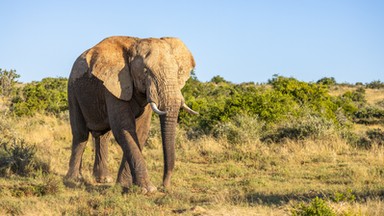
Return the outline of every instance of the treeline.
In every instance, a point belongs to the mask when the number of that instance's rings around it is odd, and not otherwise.
[[[198,111],[201,115],[193,116],[181,111],[179,119],[180,124],[189,139],[193,139],[203,136],[214,136],[221,139],[226,139],[232,143],[240,143],[258,139],[264,142],[279,142],[289,139],[299,140],[309,138],[317,138],[330,135],[338,135],[357,145],[370,145],[375,142],[384,142],[384,138],[380,141],[380,136],[384,137],[384,133],[378,129],[362,137],[352,133],[348,130],[353,123],[362,124],[384,124],[384,100],[372,105],[367,104],[365,90],[369,88],[384,88],[384,83],[377,81],[365,84],[359,83],[355,84],[353,89],[338,96],[332,96],[329,91],[345,84],[337,84],[334,78],[323,78],[315,82],[305,82],[292,78],[275,75],[265,84],[246,83],[234,84],[219,76],[215,76],[208,82],[200,82],[193,73],[182,90],[187,104],[193,109]],[[37,113],[53,114],[57,115],[68,110],[68,105],[66,88],[67,78],[46,78],[40,81],[16,85],[18,76],[15,71],[11,71],[14,75],[7,82],[8,89],[2,89],[2,94],[6,93],[10,100],[9,111],[15,116],[31,116]],[[2,86],[5,79],[1,77],[10,75],[2,70],[0,81]]]
[[[384,102],[382,101],[375,105],[366,104],[365,88],[384,88],[383,82],[377,81],[364,85],[360,84],[354,85],[354,90],[346,92],[338,96],[331,96],[330,91],[344,84],[337,84],[334,78],[324,78],[312,83],[304,82],[291,78],[275,75],[265,84],[256,84],[252,83],[234,84],[225,80],[219,76],[214,77],[210,82],[201,82],[194,78],[189,79],[183,91],[187,104],[200,113],[200,116],[191,116],[181,112],[180,124],[187,130],[187,135],[191,138],[203,135],[212,135],[219,138],[224,138],[233,143],[238,143],[259,139],[265,142],[279,142],[289,139],[299,140],[309,138],[319,138],[330,135],[337,135],[345,138],[357,145],[370,145],[378,139],[367,136],[360,137],[349,131],[353,123],[374,124],[384,124]],[[374,131],[371,137],[376,137],[384,136],[383,132],[379,129]]]

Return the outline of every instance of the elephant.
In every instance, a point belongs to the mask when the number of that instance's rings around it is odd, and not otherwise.
[[[126,188],[136,185],[142,188],[145,193],[158,190],[150,181],[142,150],[149,134],[152,111],[159,115],[160,120],[164,165],[163,180],[162,185],[166,188],[170,187],[172,174],[175,164],[175,139],[178,115],[181,108],[191,114],[199,114],[186,105],[181,91],[196,64],[190,51],[180,39],[171,37],[155,38],[140,38],[125,36],[115,36],[106,38],[80,55],[74,63],[68,81],[68,98],[71,130],[72,134],[72,145],[68,171],[65,177],[69,179],[78,180],[82,178],[82,157],[90,133],[94,139],[96,151],[93,174],[98,182],[109,181],[109,172],[107,166],[107,141],[111,131],[122,150],[123,154],[116,182]]]

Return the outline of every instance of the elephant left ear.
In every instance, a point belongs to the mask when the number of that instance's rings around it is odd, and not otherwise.
[[[128,101],[132,98],[133,90],[133,83],[132,78],[129,71],[129,67],[124,57],[126,56],[125,49],[120,44],[116,42],[114,38],[108,38],[89,50],[86,56],[87,62],[91,71],[92,75],[93,75],[103,82],[103,84],[109,92],[113,94],[116,97],[122,100]]]
[[[172,55],[173,55],[177,63],[179,68],[178,71],[178,81],[180,88],[180,89],[184,86],[186,81],[190,78],[190,73],[195,66],[195,62],[193,57],[190,51],[189,50],[181,40],[177,38],[168,37],[164,37],[160,39],[163,40],[167,42],[170,46],[172,51]]]

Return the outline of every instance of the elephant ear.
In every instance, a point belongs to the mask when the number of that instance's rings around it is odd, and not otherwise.
[[[165,41],[170,45],[172,53],[177,63],[179,68],[178,71],[178,80],[180,88],[180,89],[184,86],[186,81],[190,78],[190,73],[195,66],[195,62],[193,57],[190,51],[189,50],[181,40],[177,38],[168,37],[165,37],[160,39]]]
[[[89,50],[86,57],[88,65],[89,65],[92,75],[96,77],[101,80],[108,91],[118,98],[122,100],[128,101],[132,98],[133,90],[133,83],[132,78],[129,71],[129,67],[127,63],[128,60],[125,58],[128,58],[127,49],[125,45],[123,46],[121,42],[121,38],[107,38]],[[129,38],[125,38],[128,40],[125,44],[129,46]]]

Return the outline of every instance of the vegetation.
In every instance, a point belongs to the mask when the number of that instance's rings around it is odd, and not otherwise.
[[[44,113],[57,114],[64,111],[68,109],[67,92],[67,79],[63,78],[46,78],[39,82],[34,82],[27,84],[18,90],[18,94],[12,98],[12,104],[11,109],[15,115],[20,116],[26,115],[31,116],[37,113]]]
[[[383,193],[384,189],[384,118],[383,114],[384,88],[372,88],[367,85],[341,85],[331,78],[323,78],[314,84],[276,75],[266,84],[243,83],[234,84],[217,75],[209,82],[201,82],[193,75],[183,90],[186,103],[201,114],[196,117],[180,112],[176,146],[177,163],[171,189],[160,188],[155,194],[141,195],[138,189],[122,196],[122,188],[113,184],[98,184],[93,181],[92,173],[94,156],[92,144],[88,144],[83,159],[84,183],[64,187],[63,178],[67,169],[70,152],[71,135],[68,119],[66,92],[66,78],[47,78],[38,82],[14,85],[8,97],[10,103],[0,107],[0,114],[8,110],[14,115],[5,115],[0,120],[0,214],[7,215],[226,215],[384,215]],[[153,117],[150,138],[144,151],[151,179],[155,185],[160,185],[162,180],[163,159],[158,117]],[[109,164],[112,174],[116,177],[122,153],[115,141],[111,139]]]
[[[384,88],[384,83],[379,80],[375,81],[373,81],[369,83],[366,84],[366,86],[367,88],[380,89]]]
[[[17,79],[21,76],[17,74],[15,70],[2,70],[0,67],[0,95],[5,96],[10,96],[13,92],[15,85],[17,83]]]

